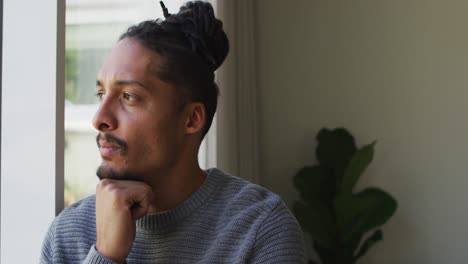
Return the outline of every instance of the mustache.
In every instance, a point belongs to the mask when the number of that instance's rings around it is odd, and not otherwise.
[[[98,135],[96,137],[96,142],[98,147],[102,147],[101,146],[99,142],[100,140],[108,142],[115,145],[119,146],[120,149],[122,154],[124,154],[127,152],[128,148],[128,147],[127,143],[123,140],[116,137],[110,134],[108,134],[98,133]]]

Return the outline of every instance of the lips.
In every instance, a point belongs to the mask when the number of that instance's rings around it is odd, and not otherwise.
[[[105,141],[99,141],[99,149],[101,156],[106,157],[113,155],[117,153],[120,153],[121,150],[120,147],[114,144],[109,143]]]
[[[110,160],[111,158],[110,156],[117,154],[122,155],[126,155],[128,149],[128,145],[125,141],[110,134],[103,133],[99,133],[96,137],[96,142],[102,158],[105,160]]]

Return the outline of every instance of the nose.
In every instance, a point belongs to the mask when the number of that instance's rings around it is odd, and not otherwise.
[[[103,132],[108,132],[116,129],[118,124],[111,98],[107,97],[108,98],[104,98],[100,104],[98,109],[94,115],[92,123],[93,123],[93,125],[98,131]]]

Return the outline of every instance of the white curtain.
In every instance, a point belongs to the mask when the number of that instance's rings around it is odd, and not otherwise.
[[[257,96],[255,50],[254,15],[254,1],[248,0],[237,0],[233,1],[219,0],[214,3],[218,16],[222,21],[230,42],[230,52],[225,62],[216,73],[217,79],[220,89],[220,95],[216,117],[213,126],[214,133],[209,134],[207,139],[208,165],[214,165],[228,172],[256,183],[260,183],[259,159],[258,152],[259,147],[258,132]]]

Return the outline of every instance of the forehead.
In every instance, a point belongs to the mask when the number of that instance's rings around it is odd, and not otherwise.
[[[110,79],[125,77],[135,77],[144,78],[155,77],[154,73],[159,65],[161,59],[159,55],[152,51],[146,48],[137,41],[129,38],[124,38],[116,44],[104,62],[98,74],[98,79],[103,79],[112,78]]]

